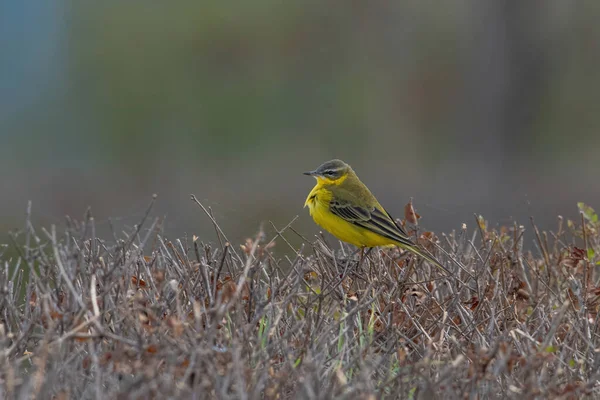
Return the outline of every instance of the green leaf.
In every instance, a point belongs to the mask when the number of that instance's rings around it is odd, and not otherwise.
[[[417,387],[414,387],[410,389],[408,395],[408,399],[414,399],[415,397],[415,395]]]
[[[588,260],[592,261],[594,259],[595,253],[594,249],[592,248],[588,248],[587,252],[587,256]]]
[[[598,222],[598,216],[593,208],[589,206],[582,202],[578,202],[577,205],[581,213],[583,213],[585,219],[595,224],[596,223]]]
[[[576,364],[575,360],[574,359],[570,359],[568,364],[570,364],[568,365],[572,368],[575,368]]]
[[[526,315],[529,316],[531,316],[533,312],[533,307],[529,306],[527,309]]]
[[[480,228],[485,232],[487,229],[487,225],[485,220],[483,216],[481,215],[480,214],[477,218],[477,222]]]
[[[555,346],[554,346],[551,345],[546,347],[545,352],[549,353],[553,353],[557,350]]]

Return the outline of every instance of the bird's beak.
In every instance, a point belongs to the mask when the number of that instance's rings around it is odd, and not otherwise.
[[[305,172],[302,174],[310,176],[314,176],[316,175],[316,171],[307,171],[309,172]]]

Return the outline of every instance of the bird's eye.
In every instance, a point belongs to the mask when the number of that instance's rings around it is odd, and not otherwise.
[[[331,177],[334,176],[334,172],[332,170],[328,170],[324,172],[324,175]]]

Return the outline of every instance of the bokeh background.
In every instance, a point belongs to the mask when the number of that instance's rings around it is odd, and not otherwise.
[[[311,238],[318,230],[301,206],[314,181],[300,174],[335,156],[350,163],[394,217],[402,217],[404,204],[412,197],[424,227],[439,232],[459,228],[463,222],[474,228],[474,213],[481,214],[493,225],[511,224],[514,219],[528,226],[530,215],[544,227],[554,228],[557,214],[577,218],[577,200],[597,207],[600,199],[599,165],[600,135],[600,2],[567,2],[562,0],[484,1],[479,0],[376,2],[254,0],[250,2],[177,1],[173,2],[107,0],[100,2],[62,0],[30,2],[10,1],[0,3],[0,231],[22,228],[27,201],[33,201],[33,219],[41,225],[62,224],[66,213],[80,219],[89,205],[101,231],[107,231],[110,217],[119,230],[138,223],[153,193],[160,195],[153,216],[166,216],[165,229],[172,236],[197,234],[209,242],[216,239],[210,222],[188,198],[193,192],[213,213],[231,239],[238,242],[254,234],[262,222],[270,232],[269,220],[281,228],[297,215],[296,230]]]

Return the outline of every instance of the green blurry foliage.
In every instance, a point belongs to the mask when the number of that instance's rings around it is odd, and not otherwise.
[[[87,92],[91,109],[98,111],[98,122],[103,125],[103,144],[128,154],[132,147],[151,152],[156,145],[174,140],[183,140],[201,157],[232,155],[238,156],[274,141],[280,141],[293,132],[292,127],[303,124],[304,117],[315,113],[327,121],[344,121],[345,126],[333,131],[341,132],[350,127],[361,130],[354,122],[360,121],[361,106],[354,104],[361,94],[352,93],[356,76],[346,71],[338,53],[343,51],[342,37],[328,37],[329,43],[322,43],[323,36],[315,26],[315,13],[303,12],[299,3],[296,7],[273,1],[258,1],[233,7],[225,3],[184,2],[175,6],[171,3],[146,4],[114,2],[99,5],[75,4],[80,23],[73,27],[74,70],[79,72],[79,90]],[[315,98],[314,109],[299,109],[306,99]],[[330,70],[318,70],[319,63],[329,63]],[[306,60],[307,55],[315,58],[310,62]],[[312,91],[303,88],[318,88]]]

